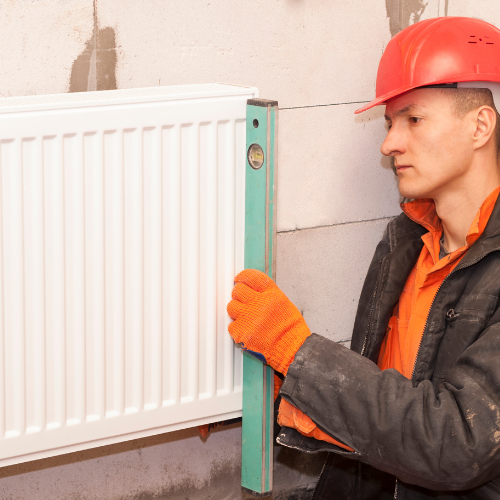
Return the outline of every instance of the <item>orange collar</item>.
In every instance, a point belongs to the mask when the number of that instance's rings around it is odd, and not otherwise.
[[[407,216],[427,229],[430,233],[442,232],[443,230],[441,221],[436,212],[433,199],[419,199],[401,205],[402,209]],[[475,217],[470,227],[466,237],[466,246],[461,248],[468,248],[480,237],[484,230],[490,217],[500,192],[500,186],[493,190],[488,196],[482,204]]]

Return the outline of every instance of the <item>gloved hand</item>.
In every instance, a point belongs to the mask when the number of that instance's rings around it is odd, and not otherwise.
[[[262,355],[270,366],[277,371],[285,375],[297,351],[311,333],[298,309],[294,306],[286,296],[267,275],[259,271],[248,269],[238,274],[235,279],[236,284],[232,293],[233,300],[228,304],[227,309],[229,315],[234,321],[229,325],[228,329],[235,342],[241,343],[243,348]]]

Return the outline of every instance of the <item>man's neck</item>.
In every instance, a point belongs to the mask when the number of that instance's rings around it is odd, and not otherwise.
[[[441,196],[434,199],[437,214],[441,220],[443,226],[444,238],[444,246],[448,252],[452,252],[462,247],[466,244],[466,236],[475,217],[482,204],[491,192],[500,185],[500,175],[496,175],[489,179],[483,179],[483,182],[476,178],[475,182],[466,184],[464,189],[458,189],[451,192],[448,191]]]

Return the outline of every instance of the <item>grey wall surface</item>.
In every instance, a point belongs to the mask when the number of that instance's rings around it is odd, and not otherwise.
[[[261,97],[280,101],[277,281],[303,313],[312,330],[340,342],[349,343],[357,301],[369,260],[388,220],[399,212],[397,182],[379,150],[385,134],[382,107],[355,117],[354,109],[374,97],[378,60],[391,37],[410,24],[429,17],[460,15],[478,17],[500,25],[500,3],[494,0],[260,0],[249,2],[224,0],[3,0],[0,4],[0,96],[10,96],[195,83],[224,82],[259,87]],[[213,432],[203,440],[194,428],[0,469],[0,500],[111,500],[188,499],[245,500],[239,486],[241,426],[233,425]],[[307,456],[275,447],[275,500],[299,500],[311,496],[324,456]]]

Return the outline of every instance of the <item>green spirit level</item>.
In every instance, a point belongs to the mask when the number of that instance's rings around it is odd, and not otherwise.
[[[258,269],[275,279],[276,239],[276,220],[275,199],[276,191],[278,102],[262,99],[249,99],[247,103],[246,137],[247,145],[246,179],[245,248],[245,268]],[[256,497],[264,497],[270,495],[272,490],[273,456],[274,380],[273,370],[249,354],[244,352],[243,365],[243,410],[242,433],[242,488]]]

